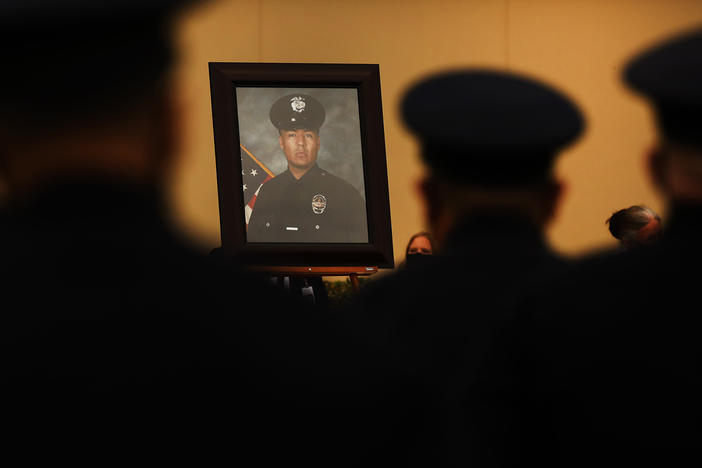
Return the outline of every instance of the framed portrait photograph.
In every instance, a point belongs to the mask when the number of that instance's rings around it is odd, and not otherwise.
[[[393,267],[393,258],[379,66],[375,64],[326,64],[209,62],[222,249],[223,253],[237,256],[250,266],[329,267]]]

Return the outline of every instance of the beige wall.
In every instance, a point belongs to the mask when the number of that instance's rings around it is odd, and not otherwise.
[[[380,65],[395,259],[401,259],[406,241],[412,233],[423,228],[421,201],[413,188],[422,171],[415,143],[399,121],[397,107],[404,89],[417,78],[434,70],[463,65],[495,66],[528,73],[545,79],[571,94],[580,104],[590,124],[583,138],[564,154],[557,171],[568,184],[561,209],[548,234],[555,248],[566,254],[578,254],[613,243],[603,221],[616,209],[642,202],[665,214],[660,199],[650,186],[641,157],[655,138],[651,118],[645,105],[618,82],[622,64],[635,50],[668,33],[702,23],[702,2],[698,0],[301,0],[219,0],[187,15],[178,29],[183,51],[178,77],[184,109],[182,157],[174,192],[176,212],[184,226],[211,248],[219,244],[218,203],[207,62],[303,62],[376,63]]]

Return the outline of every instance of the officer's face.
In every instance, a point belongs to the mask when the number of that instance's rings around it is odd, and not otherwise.
[[[311,168],[316,162],[320,141],[319,135],[315,131],[311,130],[297,129],[299,130],[281,130],[279,138],[280,147],[284,152],[289,165],[295,168],[305,170]]]

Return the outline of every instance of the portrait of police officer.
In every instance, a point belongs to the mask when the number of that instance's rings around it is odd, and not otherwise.
[[[261,186],[248,225],[247,238],[248,242],[302,242],[325,243],[368,243],[367,219],[364,199],[356,188],[345,180],[327,171],[316,163],[323,138],[321,130],[325,122],[326,114],[325,108],[318,99],[308,94],[296,93],[286,95],[276,100],[269,111],[270,121],[275,129],[279,147],[287,161],[287,169]],[[345,155],[333,155],[340,158]]]

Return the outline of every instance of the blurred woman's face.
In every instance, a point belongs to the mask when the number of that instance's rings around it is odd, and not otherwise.
[[[433,254],[433,252],[431,244],[428,238],[423,236],[419,236],[412,240],[408,248],[407,255],[419,254],[429,255]]]

